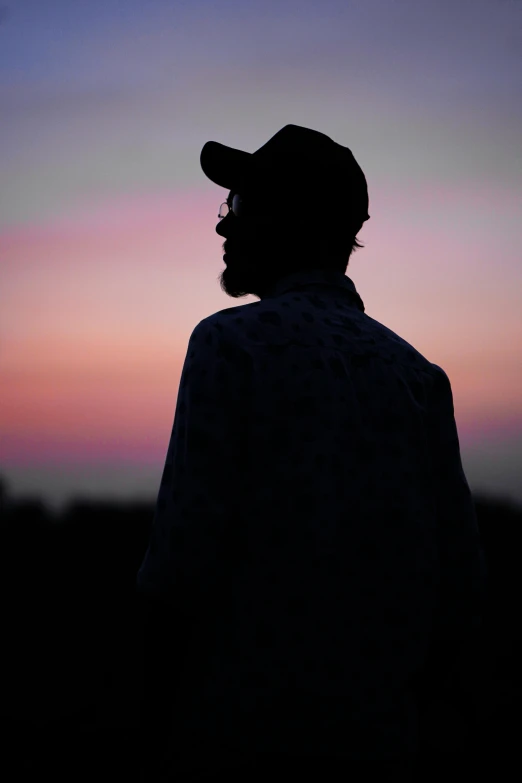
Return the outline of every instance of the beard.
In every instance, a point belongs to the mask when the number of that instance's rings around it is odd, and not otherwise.
[[[267,252],[264,249],[262,240],[255,243],[238,242],[234,238],[233,242],[226,240],[223,246],[225,253],[224,261],[227,268],[220,274],[219,279],[220,286],[224,293],[233,298],[240,298],[250,295],[256,296],[261,299],[277,281],[280,275],[277,270],[282,268],[277,255],[271,250]]]
[[[219,276],[220,289],[231,298],[241,298],[251,294],[261,299],[265,297],[280,279],[286,275],[302,269],[323,267],[322,250],[324,239],[316,232],[307,231],[298,238],[297,233],[272,223],[270,226],[264,225],[260,229],[246,232],[236,232],[223,243],[225,269]],[[266,239],[267,233],[270,239],[268,244]]]

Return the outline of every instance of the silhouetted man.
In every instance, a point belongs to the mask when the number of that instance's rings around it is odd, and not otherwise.
[[[317,131],[288,124],[252,155],[211,141],[202,148],[201,167],[210,180],[230,191],[220,210],[216,232],[226,239],[221,288],[233,298],[254,294],[260,301],[220,311],[202,320],[192,332],[182,373],[172,433],[161,483],[149,548],[138,576],[138,590],[157,611],[156,634],[146,638],[157,679],[144,684],[168,710],[162,718],[152,705],[147,714],[166,730],[165,746],[171,753],[165,779],[188,767],[211,779],[255,779],[300,779],[305,771],[327,782],[337,769],[355,778],[410,774],[419,746],[419,685],[433,649],[450,649],[481,625],[487,571],[471,495],[462,467],[449,379],[443,370],[369,315],[346,270],[358,231],[369,217],[367,181],[350,150]]]

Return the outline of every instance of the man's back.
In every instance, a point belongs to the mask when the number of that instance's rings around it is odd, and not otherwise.
[[[413,683],[435,638],[454,639],[480,624],[486,570],[469,488],[462,470],[449,381],[445,373],[390,330],[368,317],[351,281],[342,274],[315,272],[294,274],[279,283],[270,297],[249,305],[224,310],[200,322],[192,334],[180,386],[174,427],[159,495],[151,546],[138,577],[140,589],[159,596],[175,595],[195,622],[190,658],[180,702],[185,743],[227,751],[321,753],[359,758],[383,758],[413,754],[417,749],[417,712]]]

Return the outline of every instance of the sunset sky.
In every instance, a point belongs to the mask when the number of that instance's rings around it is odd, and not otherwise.
[[[347,272],[361,295],[368,315],[392,329],[449,374],[464,466],[472,489],[522,501],[522,78],[522,3],[518,0],[225,0],[20,0],[4,3],[0,23],[0,469],[13,496],[38,495],[56,509],[75,496],[155,500],[172,427],[179,381],[189,337],[197,322],[221,309],[257,301],[254,296],[231,300],[219,289],[223,240],[215,232],[218,208],[228,193],[205,178],[199,163],[200,150],[208,139],[253,152],[288,122],[319,130],[352,149],[368,180],[371,217],[358,236],[365,247],[352,255]]]

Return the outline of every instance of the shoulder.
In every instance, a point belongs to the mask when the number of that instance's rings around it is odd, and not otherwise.
[[[249,335],[250,331],[246,325],[250,321],[245,310],[249,305],[245,305],[215,313],[201,320],[194,328],[189,339],[186,362],[188,371],[201,375],[209,384],[212,379],[228,383],[234,377],[237,383],[238,374],[244,380],[250,375],[252,364]]]
[[[253,335],[252,331],[259,322],[259,316],[266,308],[265,303],[260,301],[223,309],[201,320],[194,329],[190,337],[191,342],[204,342],[210,345],[227,343],[242,347],[246,349]]]

